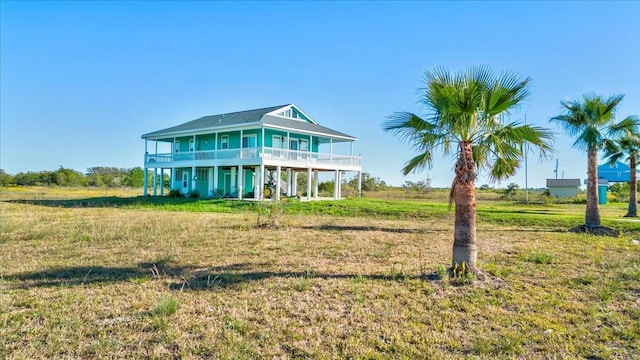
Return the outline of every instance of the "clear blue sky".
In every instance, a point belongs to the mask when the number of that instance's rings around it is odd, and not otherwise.
[[[511,117],[555,129],[548,119],[561,112],[560,101],[579,97],[586,93],[627,95],[619,108],[618,118],[640,113],[640,1],[574,2],[206,2],[77,2],[0,2],[0,167],[11,173],[57,169],[60,165],[84,172],[91,166],[142,167],[144,144],[139,135],[208,115],[290,103],[295,103],[321,124],[360,138],[354,150],[364,156],[364,170],[394,185],[431,177],[435,186],[449,187],[453,175],[451,158],[439,159],[432,170],[406,177],[401,174],[402,165],[415,151],[380,129],[383,120],[395,111],[420,112],[416,91],[425,70],[439,65],[454,71],[473,65],[488,65],[496,71],[511,70],[533,79],[532,97]],[[558,159],[560,178],[586,178],[586,154],[571,148],[572,140],[558,130],[555,156],[541,164],[534,155],[529,162],[529,186],[544,187]],[[524,186],[524,170],[499,186],[514,182]],[[488,183],[481,175],[476,184]]]

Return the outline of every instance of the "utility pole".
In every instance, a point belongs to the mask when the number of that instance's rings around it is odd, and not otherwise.
[[[529,146],[527,141],[525,144],[525,151],[524,155],[525,165],[525,202],[527,205],[529,200],[528,187],[528,156]],[[524,116],[524,120],[525,126],[527,122],[526,117],[526,113]]]

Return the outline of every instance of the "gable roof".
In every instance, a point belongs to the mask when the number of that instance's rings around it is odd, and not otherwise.
[[[580,179],[547,179],[546,182],[547,187],[579,187],[580,185]]]
[[[287,105],[281,105],[272,107],[235,112],[208,116],[203,117],[175,126],[156,131],[142,135],[142,138],[147,138],[167,135],[172,134],[212,128],[258,122],[266,114],[277,110]]]
[[[608,164],[610,163],[605,163],[601,165],[598,166],[598,172],[628,172],[630,171],[630,167],[626,164],[622,162],[618,161],[613,165]]]
[[[294,108],[304,115],[309,119],[301,120],[292,119],[278,115],[278,110],[285,110],[296,105],[290,104],[277,106],[215,115],[206,116],[175,126],[152,132],[142,135],[142,139],[158,139],[165,137],[188,134],[211,129],[252,124],[253,123],[258,124],[261,122],[266,127],[296,130],[302,132],[311,133],[341,138],[348,140],[356,140],[356,138],[341,132],[319,125],[298,108]]]

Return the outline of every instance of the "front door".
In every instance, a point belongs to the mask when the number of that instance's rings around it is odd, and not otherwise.
[[[187,194],[189,190],[188,183],[189,178],[188,173],[187,171],[183,171],[182,174],[182,192],[183,194]]]

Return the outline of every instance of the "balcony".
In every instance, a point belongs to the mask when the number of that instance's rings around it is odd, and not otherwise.
[[[304,167],[361,167],[362,159],[360,156],[354,156],[324,153],[315,153],[306,151],[292,150],[264,147],[266,148],[259,148],[228,149],[201,151],[168,153],[158,154],[147,154],[145,157],[145,163],[146,167],[176,166],[193,166],[191,164],[195,162],[198,166],[209,164],[226,164],[231,165],[240,161],[255,159],[260,159],[255,162],[267,165],[275,165],[280,163]]]

